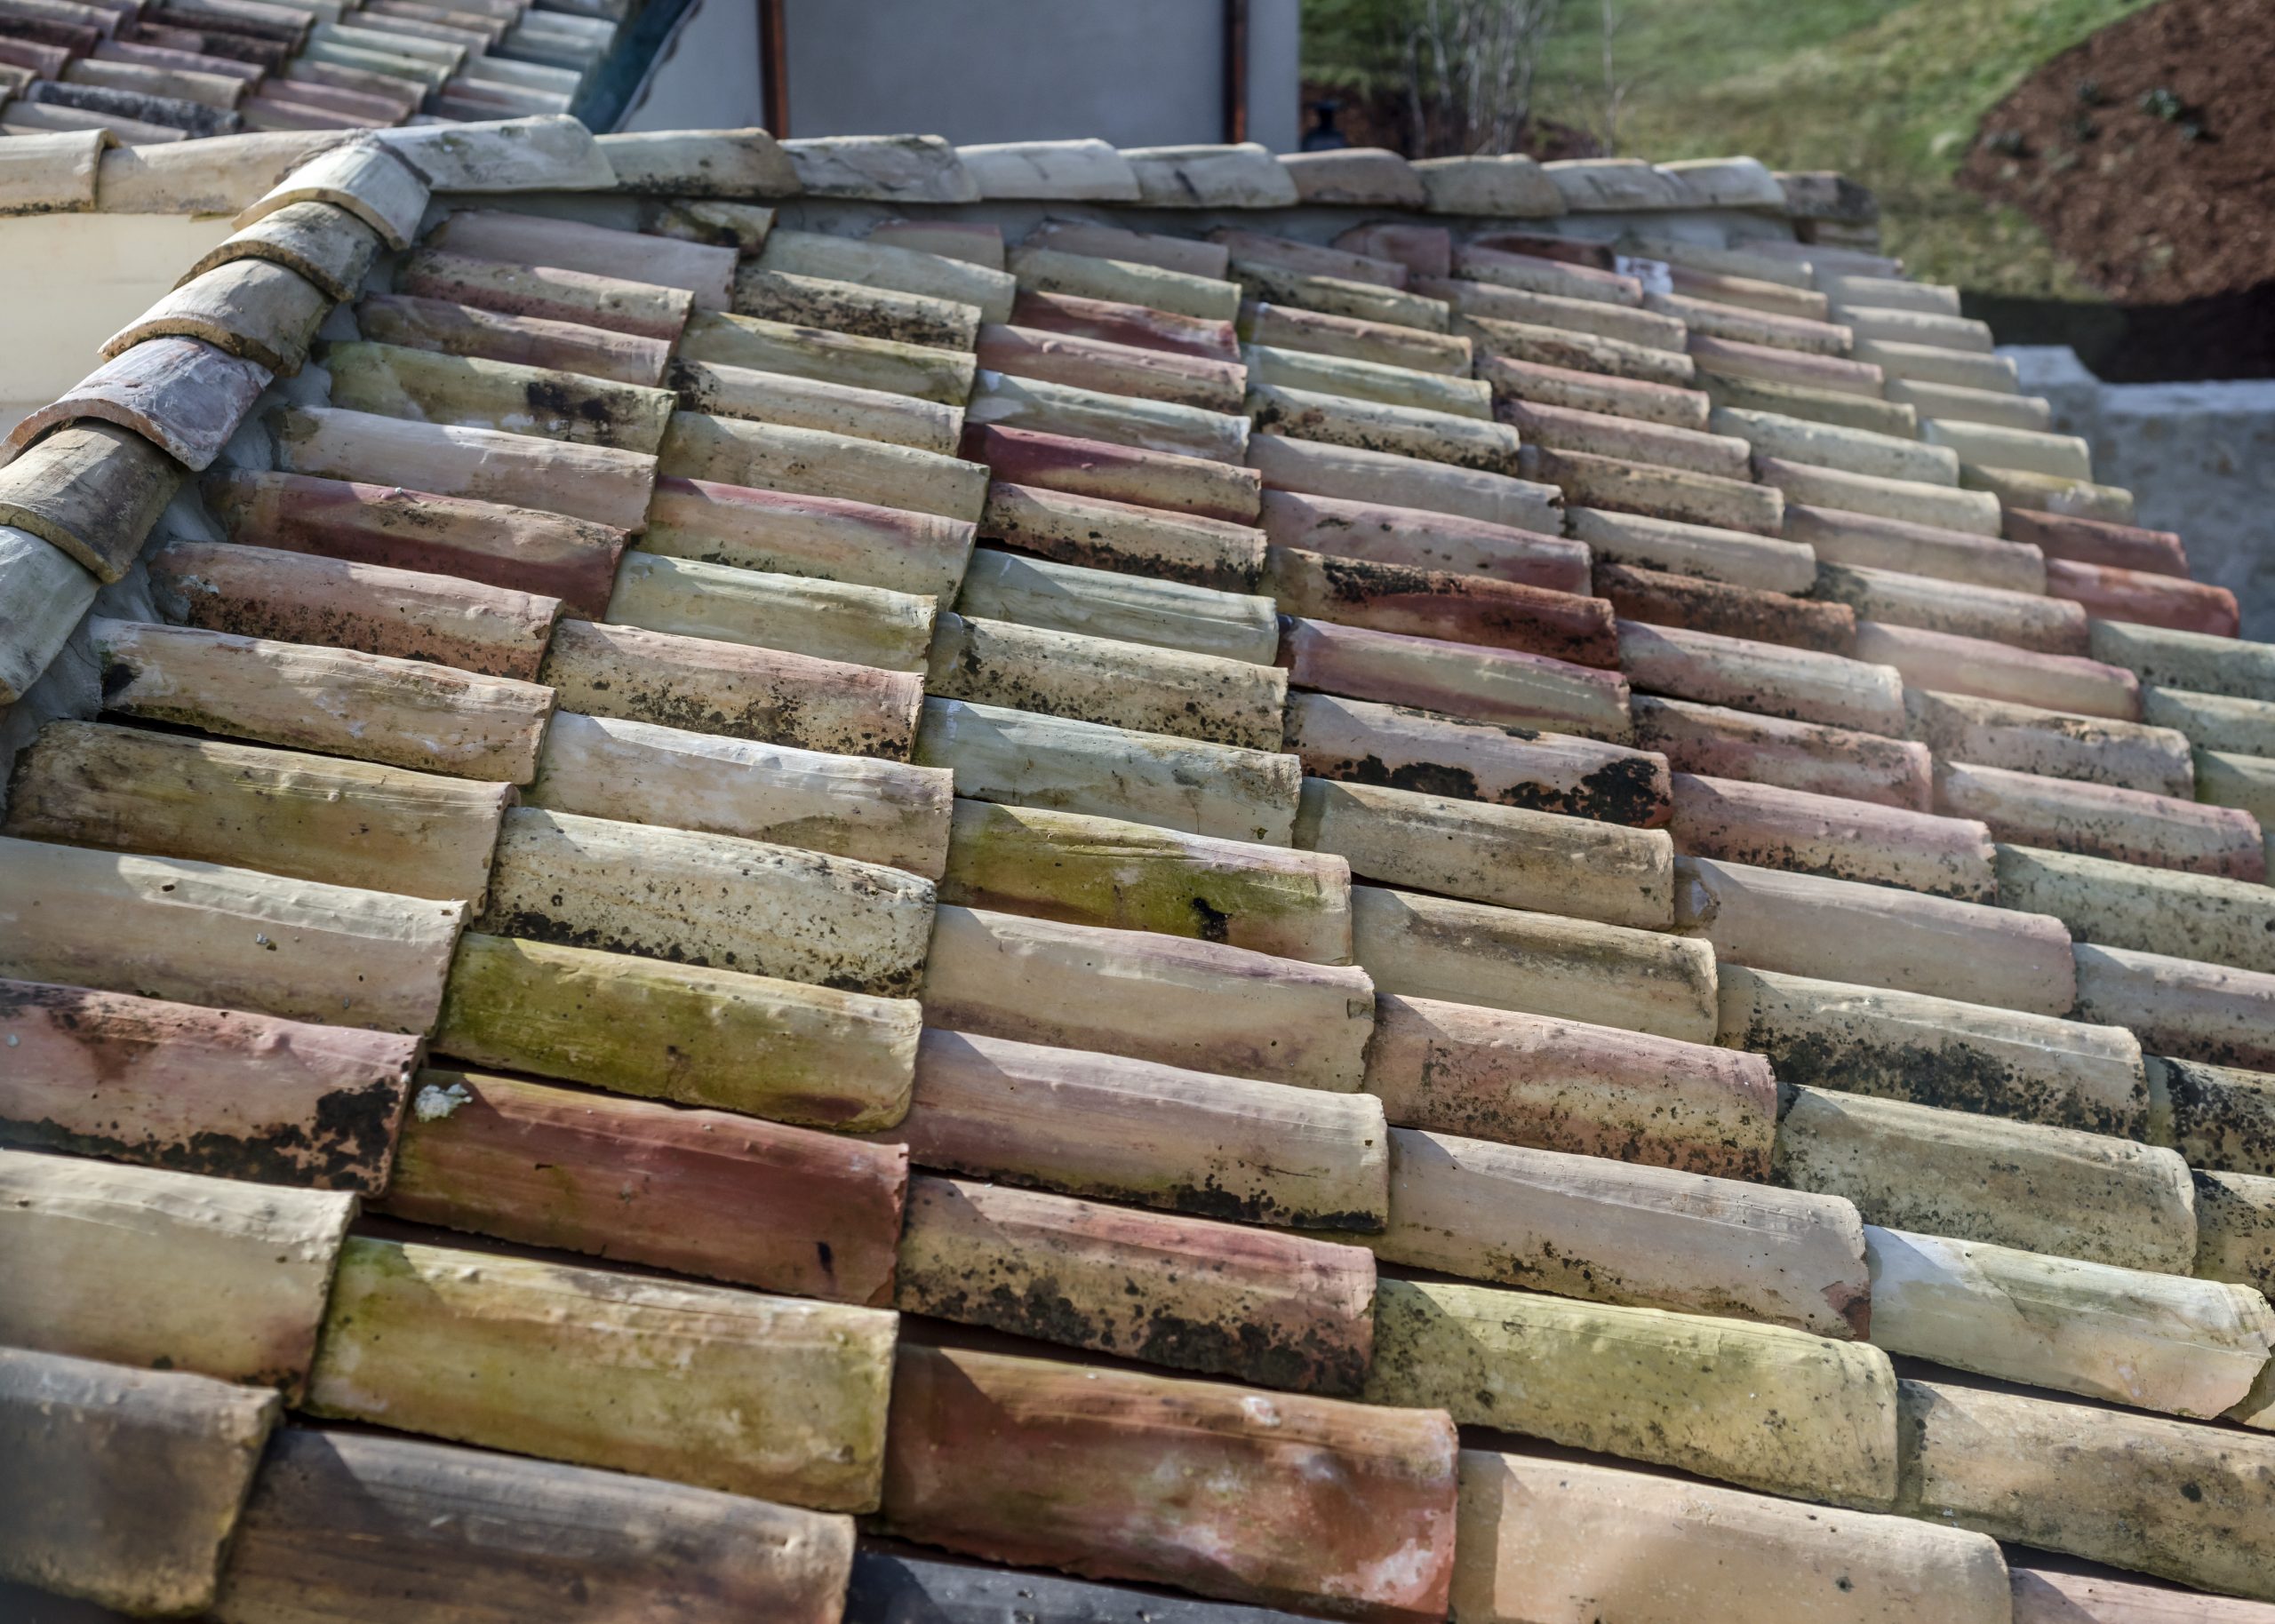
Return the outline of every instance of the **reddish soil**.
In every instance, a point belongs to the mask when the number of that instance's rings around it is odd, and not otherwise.
[[[1963,186],[2027,213],[2068,260],[2123,310],[2122,327],[2103,321],[2087,358],[2104,377],[2188,378],[2275,375],[2275,7],[2267,0],[2162,0],[2046,63],[1986,116],[1959,177]],[[1990,312],[1996,322],[2008,314],[2001,300]]]

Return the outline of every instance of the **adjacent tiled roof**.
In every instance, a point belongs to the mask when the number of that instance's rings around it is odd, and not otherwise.
[[[0,476],[0,737],[12,757],[0,875],[0,1577],[132,1613],[250,1620],[564,1617],[1215,1624],[1303,1615],[1393,1621],[2264,1620],[2275,1615],[2275,904],[2259,814],[2275,794],[2275,657],[2049,421],[1955,299],[1873,251],[1869,198],[1751,163],[1273,158],[1261,150],[586,134],[547,119],[326,143],[240,136],[18,173],[49,205],[240,211],[239,231],[11,440]]]
[[[642,0],[14,0],[0,12],[0,135],[22,138],[92,132],[105,141],[141,147],[246,131],[351,130],[582,111],[596,75],[642,6]]]

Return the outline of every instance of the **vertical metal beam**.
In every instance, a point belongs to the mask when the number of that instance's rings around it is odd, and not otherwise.
[[[788,65],[786,39],[784,0],[758,0],[760,75],[762,98],[762,113],[767,131],[778,139],[790,135]]]
[[[1229,143],[1241,143],[1248,139],[1249,108],[1248,103],[1249,0],[1224,0],[1224,140]]]

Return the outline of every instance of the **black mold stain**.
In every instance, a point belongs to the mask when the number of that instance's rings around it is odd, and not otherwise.
[[[256,1138],[204,1130],[180,1141],[162,1142],[73,1130],[48,1119],[0,1118],[0,1144],[74,1153],[148,1166],[264,1183],[378,1194],[387,1183],[395,1132],[407,1093],[407,1083],[382,1079],[362,1087],[332,1091],[319,1099],[311,1126],[283,1125]]]
[[[1658,760],[1639,752],[1613,758],[1583,776],[1577,785],[1569,790],[1545,783],[1517,783],[1488,794],[1470,769],[1428,761],[1406,762],[1392,768],[1376,755],[1337,760],[1307,757],[1306,770],[1321,777],[1648,828],[1664,824],[1672,816],[1671,799]]]
[[[1992,1055],[1963,1044],[1936,1045],[1841,1040],[1821,1033],[1794,1033],[1756,1022],[1750,1024],[1743,1046],[1768,1058],[1784,1086],[1809,1087],[2128,1137],[2141,1131],[2140,1115],[2088,1107],[2078,1095],[2033,1082]]]
[[[1367,1362],[1361,1351],[1307,1330],[1290,1338],[1249,1321],[1229,1325],[1182,1316],[1161,1307],[1144,1307],[1146,1289],[1135,1279],[1127,1282],[1130,1317],[1096,1315],[1081,1310],[1048,1276],[1015,1287],[968,1276],[962,1284],[916,1289],[925,1313],[1066,1345],[1122,1355],[1164,1366],[1232,1375],[1272,1389],[1349,1394],[1363,1384]]]
[[[1203,898],[1195,896],[1190,902],[1196,923],[1195,934],[1200,939],[1220,943],[1227,940],[1228,914],[1212,906]]]

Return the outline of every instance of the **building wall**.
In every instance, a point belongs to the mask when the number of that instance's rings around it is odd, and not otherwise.
[[[2140,524],[2181,534],[2195,577],[2234,591],[2241,610],[2244,637],[2275,641],[2275,380],[2110,385],[2097,379],[2067,346],[2016,346],[2001,351],[2017,361],[2024,392],[2045,395],[2055,410],[2055,428],[2088,440],[2096,480],[2132,490]]]
[[[0,222],[5,243],[7,299],[0,301],[0,433],[59,396],[100,363],[100,345],[172,289],[181,272],[230,233],[228,217],[87,213],[20,217]]]
[[[937,132],[959,144],[1097,136],[1122,147],[1217,141],[1223,138],[1224,0],[785,0],[791,135],[808,136],[906,131]],[[627,130],[762,124],[755,0],[698,0],[622,123]],[[1249,137],[1278,150],[1293,149],[1299,136],[1298,0],[1249,0]]]

